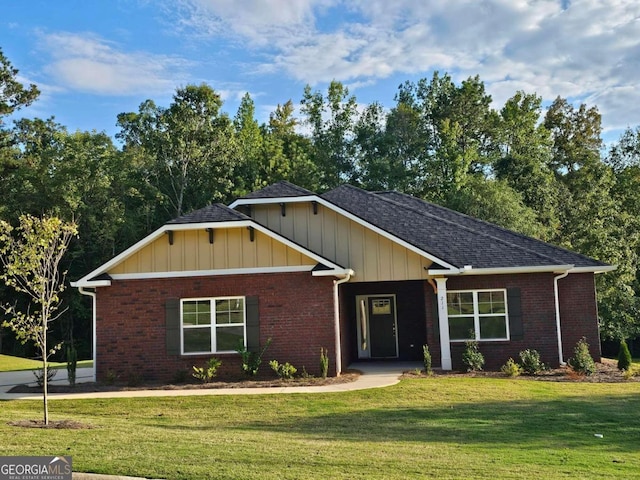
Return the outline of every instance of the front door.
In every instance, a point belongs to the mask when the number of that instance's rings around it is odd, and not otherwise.
[[[398,355],[397,348],[395,308],[395,296],[377,296],[368,298],[368,304],[370,344],[370,352],[371,358],[396,358]]]

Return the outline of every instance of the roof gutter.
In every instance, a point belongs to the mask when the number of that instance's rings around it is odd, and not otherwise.
[[[447,276],[492,275],[507,274],[540,273],[550,273],[565,272],[571,270],[571,273],[574,273],[574,265],[558,265],[536,266],[507,267],[487,268],[474,268],[470,265],[465,266],[454,270],[430,269],[427,272],[429,276]]]

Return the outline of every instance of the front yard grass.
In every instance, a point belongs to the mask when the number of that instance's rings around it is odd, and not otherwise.
[[[74,471],[79,471],[173,479],[294,479],[519,478],[573,478],[622,479],[640,478],[640,383],[594,384],[494,378],[427,378],[405,379],[393,387],[345,393],[242,396],[214,396],[78,400],[50,400],[51,420],[73,419],[95,427],[83,430],[44,430],[9,426],[6,422],[41,418],[41,401],[0,401],[0,455],[73,455]]]
[[[42,367],[42,362],[39,360],[35,360],[12,356],[0,354],[0,372],[27,370],[36,370]],[[93,364],[92,360],[83,360],[77,362],[77,368],[90,368]],[[49,367],[59,369],[66,369],[66,362],[49,362]]]

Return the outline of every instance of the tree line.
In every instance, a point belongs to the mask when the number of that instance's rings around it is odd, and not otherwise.
[[[0,219],[15,224],[21,214],[52,215],[77,223],[79,237],[71,243],[66,260],[69,278],[77,280],[170,219],[213,202],[226,202],[282,179],[320,193],[345,182],[370,190],[398,190],[619,266],[616,272],[596,277],[601,327],[603,338],[628,338],[640,335],[640,283],[638,259],[640,247],[640,127],[630,128],[611,146],[603,145],[601,118],[596,106],[574,105],[560,96],[546,106],[537,94],[517,91],[498,110],[478,75],[457,83],[446,73],[399,85],[390,109],[376,102],[362,106],[343,83],[332,81],[325,92],[305,87],[297,116],[292,99],[280,104],[262,124],[255,119],[255,103],[247,93],[233,116],[224,111],[221,96],[208,84],[178,87],[169,106],[160,106],[150,99],[143,101],[136,112],[121,113],[116,119],[119,130],[115,139],[97,130],[70,132],[53,118],[5,120],[38,99],[38,87],[19,83],[16,69],[0,51],[0,180],[4,189],[0,201]],[[52,331],[58,339],[76,342],[81,356],[90,356],[90,306],[73,288],[64,293],[70,308]],[[28,354],[6,329],[0,330],[0,352]],[[0,300],[8,300],[9,292],[0,288]]]

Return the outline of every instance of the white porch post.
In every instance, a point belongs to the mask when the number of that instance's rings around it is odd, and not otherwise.
[[[446,282],[448,278],[435,278],[437,289],[438,315],[439,319],[440,340],[441,358],[441,366],[442,370],[452,370],[452,365],[450,343],[448,321],[447,298]]]

